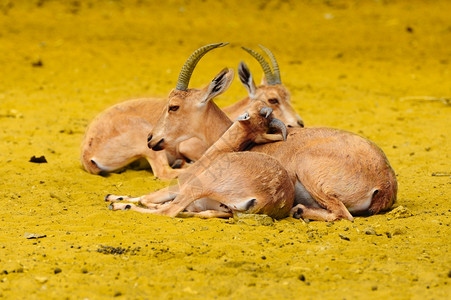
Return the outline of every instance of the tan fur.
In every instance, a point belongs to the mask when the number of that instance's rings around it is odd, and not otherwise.
[[[289,127],[304,127],[304,122],[291,105],[290,94],[289,92],[283,84],[271,85],[264,84],[257,87],[255,94],[252,98],[249,96],[223,109],[224,112],[233,120],[239,115],[246,110],[249,105],[254,101],[263,101],[267,106],[272,108],[274,117],[281,120]],[[270,103],[270,99],[272,101],[277,100],[277,103]]]
[[[177,175],[177,171],[170,168],[168,163],[174,160],[170,157],[168,158],[164,152],[160,153],[156,153],[147,147],[147,137],[148,133],[153,127],[166,102],[164,99],[137,99],[114,105],[97,116],[91,123],[87,129],[81,147],[81,161],[84,168],[89,172],[93,174],[98,174],[102,172],[111,172],[123,168],[132,162],[141,158],[146,158],[151,166],[156,176],[164,178],[171,178]]]
[[[351,212],[356,215],[361,214],[374,214],[391,207],[396,199],[397,183],[393,170],[381,149],[366,139],[346,131],[328,128],[292,128],[287,141],[254,147],[251,151],[259,151],[270,155],[279,160],[292,177],[297,178],[296,203],[300,204],[291,213],[296,216],[330,221],[342,218],[352,220]],[[186,139],[194,136],[205,141],[207,145],[212,145],[222,134],[227,128],[226,115],[210,100],[207,105],[212,107],[199,106],[196,102],[184,103],[191,106],[189,115],[183,115],[183,123],[178,123],[179,119],[175,114],[171,118],[163,116],[159,121],[159,139],[165,139],[164,149],[173,147],[172,143],[182,136]],[[203,130],[193,131],[191,127],[197,125],[200,120],[222,120],[209,129],[208,136]]]
[[[159,143],[159,146],[164,147],[166,151],[175,156],[179,154],[178,144],[194,137],[199,139],[208,141],[222,135],[232,123],[228,117],[222,113],[220,109],[216,106],[208,105],[208,101],[203,103],[202,99],[209,93],[208,86],[203,89],[192,89],[185,91],[174,90],[170,93],[168,101],[164,110],[152,131],[149,147],[151,148]],[[189,128],[189,138],[185,135],[178,132],[178,128]],[[200,119],[196,122],[192,122],[193,117],[201,114],[205,115],[206,119],[202,120]],[[168,132],[167,138],[162,141],[162,132]],[[228,76],[231,76],[229,80],[233,77],[233,70],[229,70]],[[176,111],[172,111],[170,107],[179,107]],[[164,127],[162,125],[163,123],[159,120],[165,120]]]
[[[209,85],[203,89],[190,89],[186,91],[173,90],[167,99],[149,98],[137,99],[124,102],[109,108],[97,116],[91,123],[87,129],[81,147],[81,162],[87,172],[94,174],[113,172],[124,168],[132,162],[142,158],[148,161],[156,177],[167,179],[174,178],[179,174],[180,170],[173,169],[169,166],[177,159],[195,161],[199,159],[209,146],[202,138],[217,138],[218,128],[227,128],[232,122],[227,118],[221,117],[217,120],[211,119],[204,120],[198,119],[197,124],[186,124],[195,130],[204,130],[194,138],[176,143],[167,150],[166,154],[152,152],[147,146],[147,135],[155,125],[161,112],[168,107],[168,103],[174,105],[181,105],[184,114],[194,114],[199,113],[194,109],[188,109],[194,105],[185,105],[185,101],[195,103],[208,92]],[[247,97],[223,109],[229,116],[233,120],[247,109],[252,102],[263,101],[265,105],[272,108],[274,117],[280,119],[289,127],[303,126],[303,122],[291,105],[289,92],[282,84],[268,85],[264,83],[258,87],[254,86],[255,92],[252,97]],[[206,116],[221,116],[218,112],[207,113]],[[270,103],[270,100],[277,100],[277,103]],[[179,118],[179,122],[183,124],[183,120]],[[217,107],[207,109],[218,109]],[[212,137],[210,132],[214,132]]]
[[[255,101],[263,101],[268,107],[272,108],[274,117],[281,120],[289,127],[304,127],[304,122],[294,109],[291,104],[290,94],[287,88],[282,83],[272,84],[268,84],[264,75],[260,86],[256,86],[251,72],[245,63],[241,62],[238,67],[238,74],[241,82],[248,92],[248,96],[240,101],[228,107],[224,108],[224,112],[226,112],[233,121],[239,114],[240,114],[247,109],[248,106]]]
[[[266,118],[258,114],[265,104],[257,102],[250,108],[249,119],[235,122],[224,134],[220,139],[215,142],[199,160],[187,169],[180,175],[178,188],[174,188],[175,195],[167,195],[168,189],[164,190],[163,194],[157,192],[158,196],[162,196],[164,200],[146,197],[132,198],[108,195],[106,201],[123,201],[138,202],[148,208],[138,207],[134,205],[114,202],[110,207],[115,210],[126,208],[147,213],[165,215],[174,217],[180,214],[200,217],[231,216],[231,212],[263,213],[278,219],[287,216],[293,205],[294,195],[294,180],[277,160],[265,154],[253,152],[236,152],[241,151],[252,141],[270,142],[276,139],[274,134],[267,134],[272,116]],[[190,212],[190,214],[182,213],[184,211]]]
[[[166,151],[166,153],[158,153],[148,148],[147,142],[148,134],[154,127],[158,118],[167,108],[167,102],[183,102],[185,97],[189,99],[206,96],[199,91],[206,91],[211,85],[202,90],[192,89],[185,91],[175,90],[169,94],[168,100],[153,98],[136,99],[115,105],[109,108],[97,116],[88,127],[81,145],[81,162],[86,171],[93,174],[107,173],[122,169],[134,161],[143,158],[147,160],[150,165],[155,176],[160,178],[169,179],[177,177],[180,171],[170,167],[175,160],[180,158],[192,160],[197,160],[208,147],[204,141],[192,138],[190,142],[185,144],[178,143],[173,151]],[[233,79],[233,70],[228,70],[226,85],[216,92],[213,97],[225,91]]]
[[[351,212],[356,215],[365,214],[374,214],[391,207],[396,199],[397,185],[395,174],[382,150],[373,143],[357,135],[345,131],[329,128],[313,128],[290,129],[286,143],[279,143],[255,146],[252,150],[265,153],[277,158],[285,167],[289,173],[294,173],[308,192],[321,207],[326,209],[329,213],[327,220],[344,218],[352,220]],[[305,204],[302,198],[295,201],[300,204]]]

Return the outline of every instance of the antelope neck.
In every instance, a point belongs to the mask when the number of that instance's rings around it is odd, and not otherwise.
[[[209,149],[206,153],[212,153],[212,152],[220,154],[220,153],[233,152],[243,151],[252,142],[249,137],[246,131],[241,128],[242,125],[238,122],[235,122]]]
[[[214,103],[210,102],[207,109],[206,114],[205,124],[206,124],[204,133],[205,135],[205,141],[210,148],[227,130],[233,123],[223,111]]]

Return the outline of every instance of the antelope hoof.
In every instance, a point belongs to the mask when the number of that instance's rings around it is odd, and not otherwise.
[[[107,202],[111,202],[120,201],[124,200],[124,196],[117,196],[110,194],[108,194],[108,195],[104,197],[106,198],[104,200]]]
[[[119,203],[112,203],[109,205],[109,209],[114,211],[119,210],[124,210],[122,211],[129,210],[130,210],[132,206],[131,204]]]
[[[337,214],[335,219],[332,221],[337,221],[343,219],[343,220],[347,220],[353,222],[354,222],[354,218],[353,217],[347,210],[345,213],[341,214]]]
[[[296,209],[293,213],[293,218],[297,219],[301,219],[304,211],[303,210],[302,208],[300,208]]]

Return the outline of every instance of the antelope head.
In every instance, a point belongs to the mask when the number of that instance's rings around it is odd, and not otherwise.
[[[258,61],[264,72],[264,79],[259,87],[255,85],[251,72],[244,62],[240,62],[238,69],[238,72],[240,80],[247,90],[250,99],[264,101],[268,106],[272,108],[275,116],[286,123],[288,127],[304,127],[304,122],[291,105],[290,94],[286,87],[281,82],[279,67],[274,55],[270,50],[263,46],[259,45],[261,49],[265,52],[270,59],[272,70],[271,67],[262,55],[250,49],[243,47],[241,47]]]
[[[240,131],[246,132],[247,140],[259,144],[277,141],[285,141],[287,138],[287,128],[283,122],[273,116],[273,109],[267,106],[265,102],[261,101],[254,101],[245,113],[239,116],[236,120],[240,127]]]
[[[196,137],[203,141],[211,128],[222,125],[226,130],[231,122],[211,100],[226,91],[229,87],[234,77],[233,69],[224,69],[216,75],[209,85],[201,89],[189,89],[188,86],[191,75],[196,65],[203,55],[213,49],[227,45],[227,43],[219,43],[205,46],[198,49],[190,56],[183,66],[179,76],[176,88],[170,92],[167,104],[160,116],[156,125],[148,135],[148,147],[156,151],[165,149],[168,152],[177,156],[178,151],[176,145],[192,137]]]

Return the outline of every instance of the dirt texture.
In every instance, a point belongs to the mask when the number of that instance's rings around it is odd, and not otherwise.
[[[451,1],[210,1],[44,1],[0,1],[0,158],[1,166],[0,195],[0,299],[99,299],[115,297],[119,299],[195,298],[260,299],[446,299],[451,293],[451,206],[450,201],[451,173],[451,106]],[[79,149],[86,126],[102,110],[120,101],[145,96],[166,97],[175,84],[181,67],[189,54],[200,46],[216,42],[230,42],[229,46],[212,51],[202,59],[193,74],[190,87],[203,87],[224,67],[236,68],[241,60],[246,61],[258,82],[262,74],[259,64],[239,47],[244,46],[258,50],[258,43],[268,47],[278,58],[283,82],[291,91],[293,105],[308,126],[328,126],[353,131],[372,140],[383,149],[396,172],[399,186],[398,199],[392,211],[369,217],[357,217],[354,222],[309,222],[288,218],[276,221],[263,217],[243,216],[232,219],[180,219],[109,210],[103,199],[106,194],[142,195],[166,186],[169,182],[156,179],[149,170],[131,170],[106,177],[90,175],[80,167]],[[236,78],[230,89],[216,100],[221,107],[245,97],[246,92]]]

